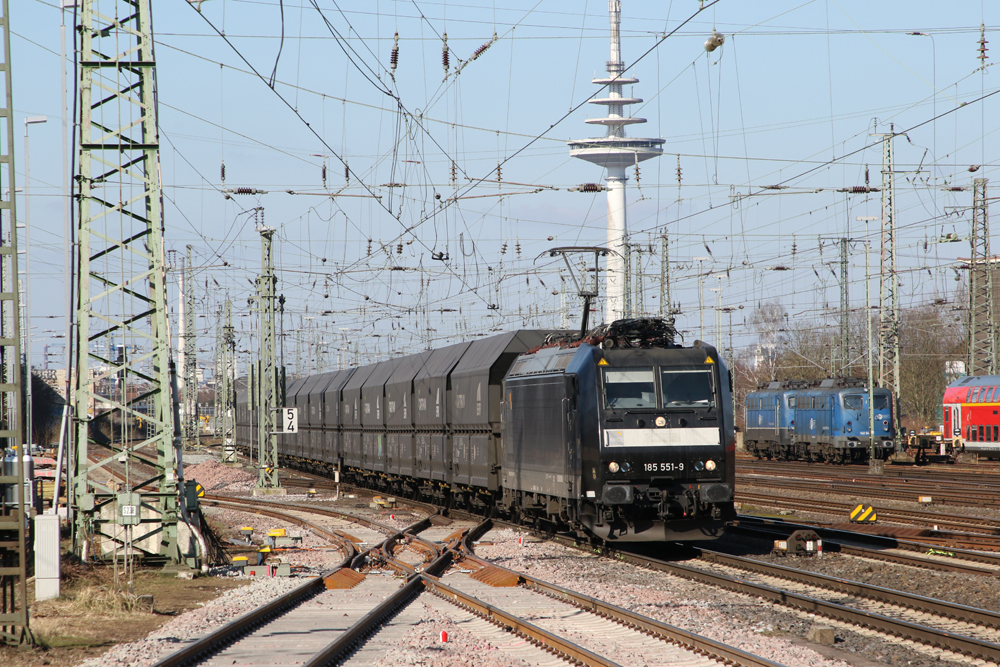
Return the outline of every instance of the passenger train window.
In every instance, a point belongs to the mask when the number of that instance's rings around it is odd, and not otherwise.
[[[631,368],[627,369],[604,369],[604,382],[605,404],[607,408],[656,408],[655,376],[652,368]]]
[[[863,395],[844,395],[843,400],[844,406],[846,409],[859,410],[863,408]]]
[[[983,434],[983,426],[979,424],[978,429],[978,441],[984,441]]]
[[[1000,426],[994,425],[993,428],[993,440],[994,442],[1000,440]]]
[[[713,377],[710,369],[683,370],[673,369],[661,369],[661,388],[663,395],[663,408],[680,407],[715,407],[715,402]]]
[[[874,395],[874,410],[885,410],[889,408],[889,403],[888,396],[884,395]]]

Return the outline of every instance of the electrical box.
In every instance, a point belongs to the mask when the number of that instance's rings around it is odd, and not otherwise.
[[[199,505],[198,498],[204,495],[204,491],[200,484],[194,480],[185,480],[185,493],[186,509],[190,512],[196,511]]]
[[[117,495],[117,517],[119,525],[138,525],[141,521],[141,495],[136,493],[123,493]]]
[[[794,532],[786,539],[775,540],[773,553],[781,555],[800,556],[815,556],[822,557],[822,541],[818,535],[814,532],[809,530],[799,530]]]

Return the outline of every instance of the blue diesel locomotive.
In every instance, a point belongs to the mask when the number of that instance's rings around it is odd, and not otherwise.
[[[744,443],[746,451],[759,459],[826,461],[833,463],[866,462],[869,457],[870,432],[869,427],[869,397],[864,380],[852,378],[837,378],[815,382],[795,381],[773,382],[746,396]],[[895,427],[891,391],[877,387],[873,392],[875,453],[878,458],[885,458],[895,450]]]

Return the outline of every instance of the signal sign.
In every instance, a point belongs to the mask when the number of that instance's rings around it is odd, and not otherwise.
[[[850,514],[850,523],[875,523],[877,520],[877,513],[873,506],[869,505],[859,504]]]
[[[205,496],[205,490],[203,486],[199,483],[196,483],[195,488],[197,497],[202,498]]]
[[[281,408],[282,420],[282,433],[298,433],[298,408]]]

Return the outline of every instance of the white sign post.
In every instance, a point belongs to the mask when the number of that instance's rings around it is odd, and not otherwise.
[[[298,433],[298,408],[281,408],[282,418],[282,433]]]

